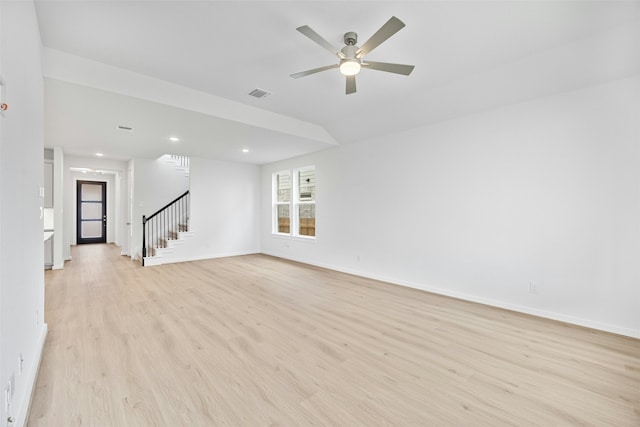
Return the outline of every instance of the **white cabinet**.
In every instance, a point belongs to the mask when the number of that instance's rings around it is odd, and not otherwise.
[[[52,236],[50,237],[44,241],[44,265],[45,269],[50,269],[53,265],[53,238]]]

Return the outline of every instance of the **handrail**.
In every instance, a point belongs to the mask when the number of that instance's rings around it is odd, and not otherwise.
[[[155,257],[157,248],[163,248],[167,247],[167,241],[175,239],[180,231],[188,231],[189,207],[189,191],[187,191],[148,217],[144,215],[142,217],[142,266],[144,266],[147,255]],[[150,249],[150,254],[147,249]]]
[[[165,210],[176,202],[184,197],[188,194],[189,194],[189,190],[186,191],[186,192],[179,196],[177,198],[170,202],[162,208],[157,211],[151,215],[147,217],[146,217],[146,221],[150,220],[161,212]],[[143,216],[143,222],[145,217],[145,216]]]

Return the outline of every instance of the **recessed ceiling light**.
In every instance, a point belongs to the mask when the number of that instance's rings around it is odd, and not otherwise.
[[[248,153],[250,150],[247,148],[243,148],[240,150],[244,153]]]
[[[94,154],[99,157],[105,156],[104,155],[104,154],[99,152]]]
[[[172,142],[178,142],[181,140],[177,137],[173,136],[168,138],[170,139],[169,140]]]

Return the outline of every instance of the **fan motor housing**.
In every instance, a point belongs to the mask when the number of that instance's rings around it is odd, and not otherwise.
[[[353,32],[346,32],[344,36],[344,43],[347,45],[355,45],[357,42],[357,33]]]
[[[358,60],[358,62],[360,62],[356,56],[356,52],[358,48],[356,45],[347,45],[341,49],[341,52],[345,55],[346,59],[351,60]]]

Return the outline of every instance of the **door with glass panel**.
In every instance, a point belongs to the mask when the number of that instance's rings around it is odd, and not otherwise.
[[[107,224],[106,209],[106,182],[88,181],[77,181],[77,244],[96,243],[106,243],[106,228]]]

